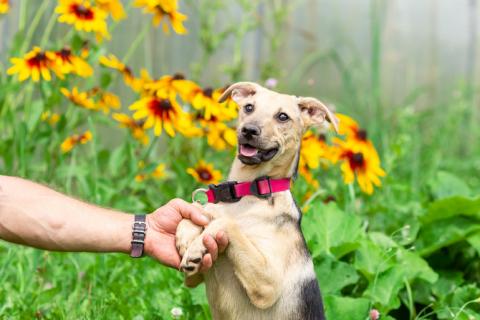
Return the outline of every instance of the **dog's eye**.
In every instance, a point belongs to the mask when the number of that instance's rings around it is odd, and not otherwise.
[[[287,114],[282,112],[283,113],[280,113],[276,116],[279,121],[284,122],[288,121],[290,119],[288,115]]]
[[[246,113],[250,113],[254,111],[254,106],[251,104],[246,104],[244,107],[245,114]]]

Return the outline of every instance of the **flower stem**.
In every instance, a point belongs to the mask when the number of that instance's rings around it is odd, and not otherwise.
[[[47,44],[47,40],[48,41],[56,21],[57,16],[55,12],[53,12],[49,20],[47,25],[40,43],[40,46],[43,47]]]
[[[146,35],[150,28],[150,26],[147,22],[141,32],[132,44],[122,60],[123,64],[127,64],[129,60],[144,39]]]
[[[21,52],[24,53],[30,44],[32,40],[34,32],[36,31],[41,18],[47,9],[49,5],[49,1],[43,1],[33,19],[31,23],[24,41],[21,48]]]

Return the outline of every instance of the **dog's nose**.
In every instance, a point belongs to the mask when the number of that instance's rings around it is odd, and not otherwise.
[[[251,124],[247,124],[243,126],[241,131],[243,136],[248,139],[251,139],[255,137],[260,135],[261,131],[261,130],[258,126]]]

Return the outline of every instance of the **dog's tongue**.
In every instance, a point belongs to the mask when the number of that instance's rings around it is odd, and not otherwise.
[[[240,154],[247,157],[251,157],[256,155],[258,151],[257,149],[248,145],[240,145]]]

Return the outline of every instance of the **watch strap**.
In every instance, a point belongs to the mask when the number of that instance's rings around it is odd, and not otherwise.
[[[147,227],[146,222],[146,215],[135,215],[132,230],[131,252],[130,256],[134,258],[139,258],[143,256],[145,239]]]

